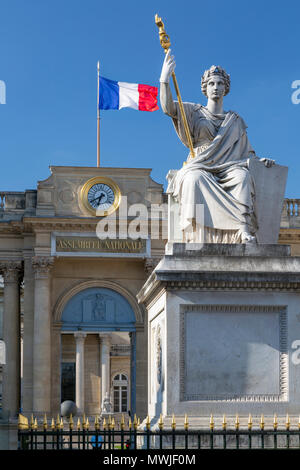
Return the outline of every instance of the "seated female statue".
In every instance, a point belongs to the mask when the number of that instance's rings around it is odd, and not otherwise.
[[[204,205],[204,219],[201,223],[204,227],[205,239],[200,241],[228,243],[256,243],[255,234],[258,228],[255,211],[255,183],[249,171],[249,158],[258,158],[250,144],[247,135],[245,122],[236,112],[223,110],[223,98],[230,92],[230,76],[219,66],[213,66],[205,71],[202,77],[201,86],[202,91],[207,98],[207,105],[188,103],[183,103],[194,149],[194,157],[189,154],[186,164],[176,173],[169,183],[167,192],[180,202],[180,225],[186,241],[198,241],[196,214],[198,204]],[[175,67],[175,61],[169,49],[165,58],[160,79],[160,100],[163,111],[172,118],[177,134],[184,145],[188,146],[182,117],[180,111],[178,102],[173,100],[169,83],[170,77]],[[268,168],[274,164],[273,160],[263,158],[262,160]]]

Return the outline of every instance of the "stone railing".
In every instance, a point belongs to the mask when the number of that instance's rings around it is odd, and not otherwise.
[[[292,217],[300,217],[300,199],[286,199],[284,200],[283,209],[283,216]]]
[[[15,214],[21,214],[25,212],[31,212],[31,213],[35,211],[36,204],[37,190],[26,190],[25,192],[17,191],[0,191],[0,217],[14,213]]]

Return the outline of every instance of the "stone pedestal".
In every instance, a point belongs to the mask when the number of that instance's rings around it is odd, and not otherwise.
[[[144,303],[148,311],[148,412],[154,425],[162,414],[167,419],[174,413],[177,418],[187,413],[194,426],[198,426],[201,418],[212,414],[217,417],[224,415],[270,415],[298,415],[300,407],[300,376],[299,372],[300,356],[300,258],[290,257],[290,247],[281,245],[244,245],[167,243],[165,255],[146,282],[138,295],[139,302]]]

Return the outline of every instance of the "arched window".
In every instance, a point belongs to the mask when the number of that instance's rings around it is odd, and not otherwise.
[[[113,381],[113,398],[114,412],[116,413],[120,413],[127,412],[128,410],[128,379],[127,375],[121,373],[115,375]]]

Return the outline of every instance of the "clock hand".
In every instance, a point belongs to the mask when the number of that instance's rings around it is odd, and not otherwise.
[[[98,204],[99,204],[101,199],[104,195],[103,192],[100,196],[93,199],[89,200],[90,203],[95,201],[98,200]]]

